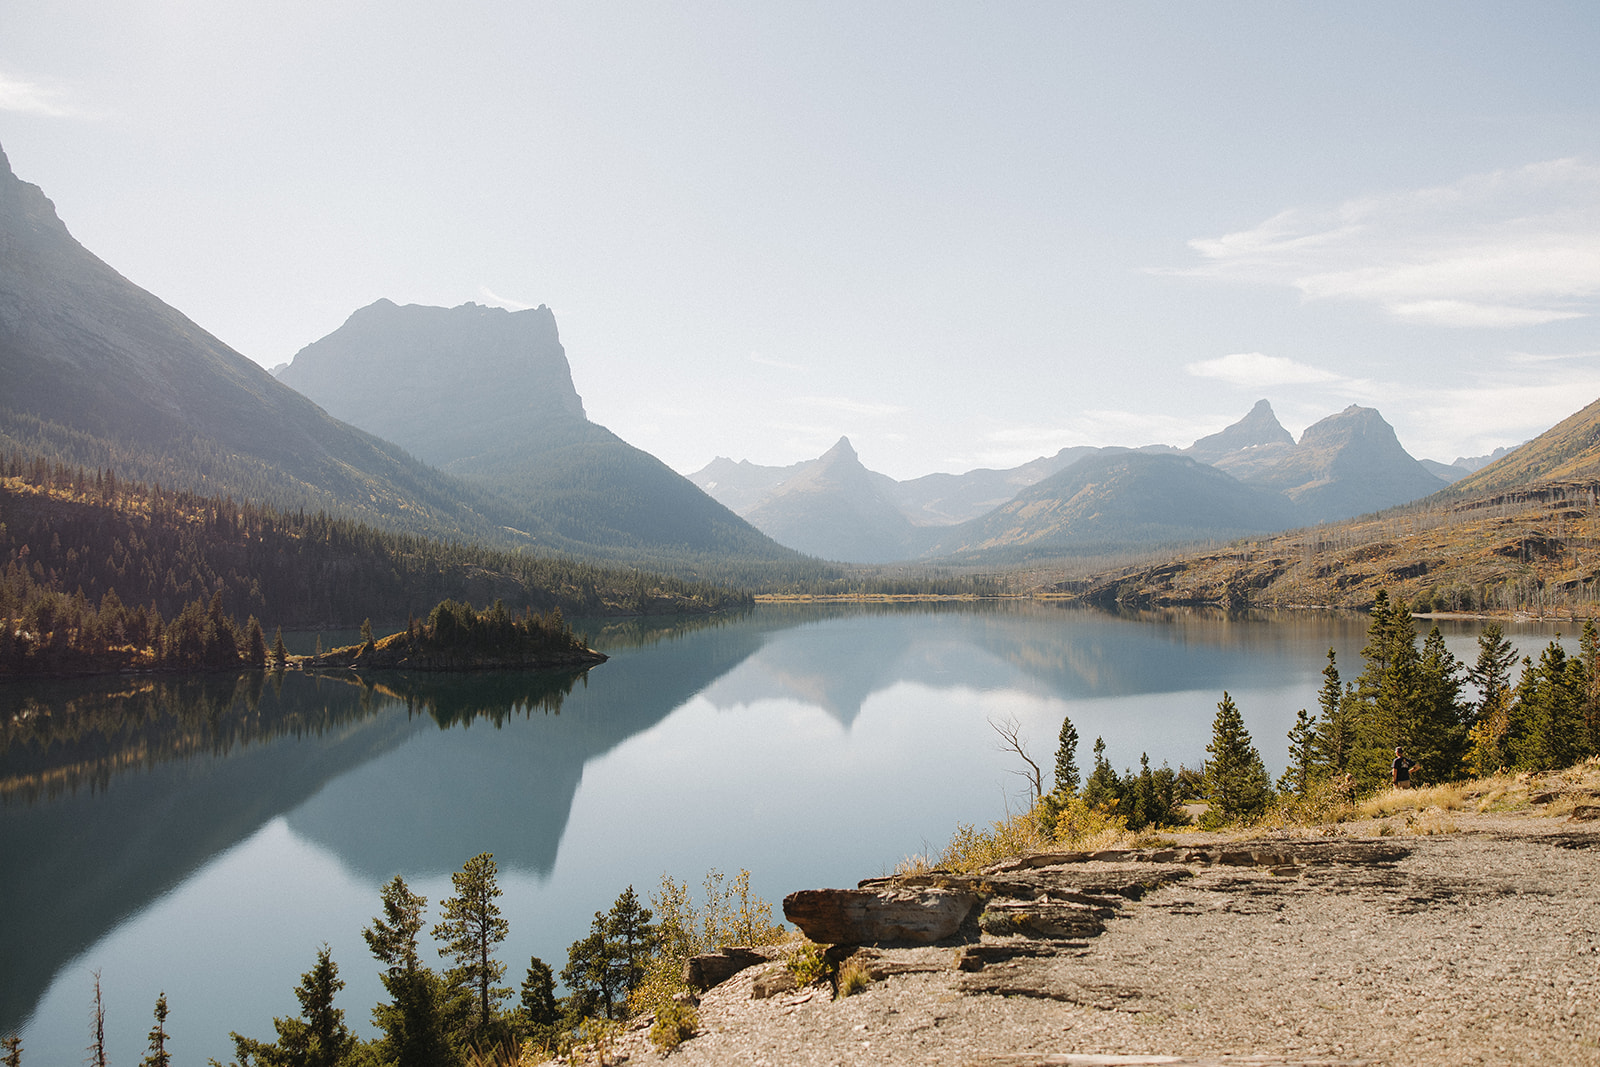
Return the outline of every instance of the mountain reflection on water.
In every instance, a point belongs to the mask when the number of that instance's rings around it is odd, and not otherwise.
[[[359,1027],[379,993],[358,935],[383,883],[398,872],[439,899],[450,874],[477,851],[494,851],[515,922],[504,956],[516,978],[530,951],[559,966],[591,915],[631,881],[644,896],[664,870],[695,882],[708,866],[749,867],[768,899],[807,885],[854,883],[947,836],[956,822],[994,819],[1018,786],[984,719],[1018,714],[1039,756],[1048,759],[1061,714],[1069,711],[1086,743],[1103,735],[1114,764],[1201,762],[1219,694],[1230,689],[1274,772],[1296,709],[1312,703],[1329,646],[1353,678],[1366,619],[1328,611],[1279,616],[1177,610],[1124,616],[1037,603],[904,605],[764,605],[736,616],[686,620],[644,619],[582,623],[610,660],[585,675],[538,673],[125,678],[0,685],[0,914],[6,951],[0,965],[0,1033],[22,1026],[30,1061],[82,1058],[83,982],[104,956],[137,955],[139,975],[106,974],[124,1057],[138,1054],[157,987],[171,992],[187,1058],[227,1057],[226,1031],[270,1032],[270,1016],[293,1009],[289,992],[318,942],[330,941],[349,985],[345,1009]],[[225,865],[245,885],[273,885],[281,863],[302,864],[303,902],[205,898]],[[199,923],[170,909],[173,901],[215,912],[232,945],[199,959],[186,929],[147,931],[140,923]],[[1449,631],[1462,655],[1478,627],[1464,623]]]

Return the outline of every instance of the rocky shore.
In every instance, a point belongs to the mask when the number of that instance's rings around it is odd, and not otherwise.
[[[866,982],[860,992],[842,998],[828,981],[801,987],[783,960],[800,942],[702,961],[699,1030],[669,1057],[685,1065],[961,1064],[985,1067],[1114,1064],[1600,1064],[1600,802],[1586,785],[1528,783],[1521,797],[1478,811],[1408,813],[1242,839],[1185,833],[1152,848],[1029,856],[973,875],[932,874],[867,881],[855,889],[799,892],[785,901],[786,915],[814,940],[831,943],[828,959]],[[606,1062],[652,1062],[662,1056],[646,1041],[647,1019],[603,1050]]]

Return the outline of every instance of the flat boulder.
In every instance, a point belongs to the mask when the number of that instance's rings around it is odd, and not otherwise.
[[[954,935],[982,901],[976,893],[933,887],[884,887],[865,889],[825,889],[796,891],[783,900],[784,915],[814,943],[859,945],[884,943],[929,944]]]

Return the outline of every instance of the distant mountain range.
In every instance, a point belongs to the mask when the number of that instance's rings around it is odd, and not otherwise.
[[[1228,538],[1358,515],[1446,491],[1453,500],[1541,477],[1587,477],[1600,467],[1585,421],[1574,415],[1542,453],[1564,457],[1555,465],[1530,465],[1526,451],[1436,465],[1411,458],[1377,410],[1352,406],[1309,427],[1296,442],[1263,399],[1238,422],[1183,449],[1071,447],[1008,470],[979,470],[899,481],[866,469],[847,439],[806,463],[771,468],[720,458],[686,479],[587,419],[549,308],[515,312],[469,304],[449,310],[379,301],[355,312],[339,330],[304,349],[275,378],[95,257],[71,237],[40,189],[16,178],[0,154],[0,446],[177,488],[347,516],[393,530],[504,547],[529,548],[762,584],[821,573],[815,557],[846,562],[953,561],[992,566],[1047,556]]]
[[[1153,565],[1062,583],[1055,588],[1098,602],[1137,608],[1216,604],[1233,607],[1316,604],[1365,610],[1381,589],[1422,611],[1461,612],[1533,610],[1583,615],[1593,607],[1597,580],[1593,550],[1595,495],[1600,489],[1600,399],[1531,441],[1511,450],[1432,495],[1380,515],[1354,518],[1300,532],[1283,533],[1256,541],[1249,550],[1182,552]]]
[[[816,460],[785,467],[766,467],[720,458],[688,478],[780,542],[825,558],[867,563],[926,558],[992,562],[1145,545],[1234,537],[1356,515],[1426,496],[1448,484],[1402,449],[1391,427],[1376,410],[1353,406],[1308,428],[1298,442],[1278,423],[1269,402],[1261,399],[1240,421],[1181,450],[1160,444],[1129,448],[1071,447],[1011,470],[940,474],[901,483],[865,468],[845,438]]]

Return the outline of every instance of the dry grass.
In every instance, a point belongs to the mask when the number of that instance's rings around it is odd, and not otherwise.
[[[1420,812],[1432,808],[1448,811],[1464,809],[1468,787],[1458,782],[1415,789],[1391,789],[1361,802],[1355,808],[1355,816],[1367,818],[1380,818],[1404,812]]]

